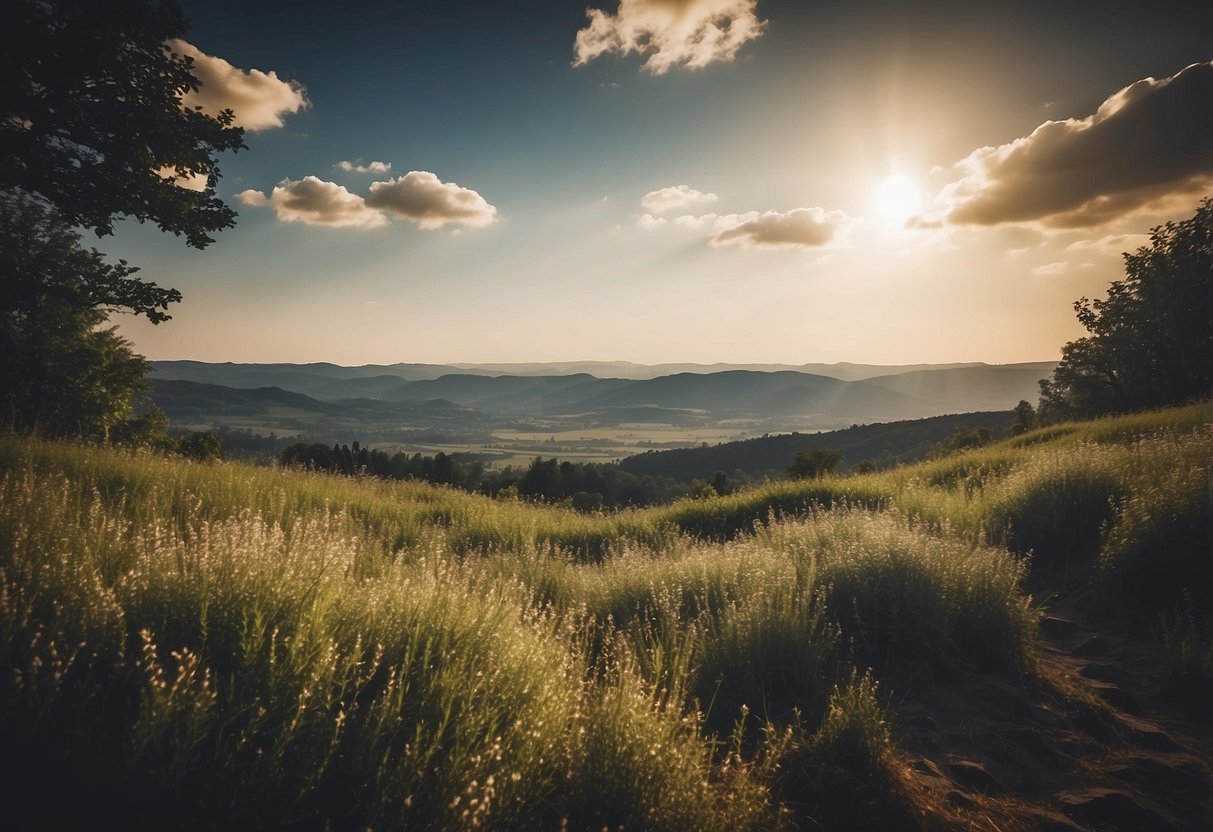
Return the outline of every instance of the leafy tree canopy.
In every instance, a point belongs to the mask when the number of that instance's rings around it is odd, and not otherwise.
[[[214,240],[209,233],[233,226],[236,213],[215,194],[219,171],[215,158],[216,152],[244,148],[242,128],[234,126],[231,110],[215,117],[181,106],[181,97],[200,85],[191,71],[192,59],[170,52],[165,43],[183,35],[188,25],[179,6],[169,0],[15,0],[6,5],[4,47],[0,52],[0,189],[34,193],[55,207],[67,224],[91,229],[100,236],[112,233],[115,217],[129,216],[184,237],[190,246],[203,248]],[[193,190],[172,183],[179,176],[206,182],[203,190]]]
[[[787,472],[790,477],[798,479],[809,478],[817,478],[834,473],[838,470],[843,460],[843,454],[840,450],[829,448],[823,448],[813,445],[808,448],[797,453],[787,468]]]
[[[20,430],[36,430],[51,436],[77,435],[105,439],[113,428],[133,415],[135,397],[145,388],[146,362],[112,329],[100,328],[115,311],[143,315],[154,323],[168,319],[167,306],[180,300],[180,293],[131,277],[138,270],[123,263],[109,264],[96,249],[86,249],[64,219],[29,197],[0,193],[0,355],[0,425]]]
[[[1092,334],[1066,344],[1052,379],[1041,381],[1040,414],[1046,419],[1080,418],[1186,402],[1209,396],[1213,385],[1213,199],[1205,198],[1192,218],[1152,228],[1151,244],[1125,256],[1125,278],[1112,282],[1105,299],[1081,299],[1074,304],[1079,321]]]

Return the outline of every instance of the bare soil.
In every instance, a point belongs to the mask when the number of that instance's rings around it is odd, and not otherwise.
[[[1050,596],[1043,604],[1042,655],[1037,672],[1022,679],[974,674],[905,691],[893,710],[898,716],[907,796],[922,829],[1056,830],[1143,832],[1150,830],[1213,830],[1213,692],[1199,680],[1180,678],[1166,668],[1149,636],[1104,609],[1096,611],[1093,593],[1080,582]]]

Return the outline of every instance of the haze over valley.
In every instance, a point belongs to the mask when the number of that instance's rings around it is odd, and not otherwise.
[[[172,426],[184,430],[230,429],[323,442],[351,441],[413,453],[474,452],[491,464],[522,464],[533,454],[600,462],[614,461],[643,450],[696,446],[777,433],[825,431],[860,423],[888,422],[978,411],[1009,411],[1021,400],[1035,400],[1040,380],[1051,374],[1055,362],[995,366],[980,364],[896,367],[847,364],[786,368],[653,366],[591,362],[550,365],[377,365],[345,367],[329,364],[220,364],[174,361],[153,363],[154,401],[168,413]]]

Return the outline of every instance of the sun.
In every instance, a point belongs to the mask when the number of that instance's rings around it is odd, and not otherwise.
[[[915,181],[903,174],[891,174],[880,184],[875,193],[875,209],[884,225],[894,228],[902,228],[907,221],[921,210],[923,203],[923,191]]]

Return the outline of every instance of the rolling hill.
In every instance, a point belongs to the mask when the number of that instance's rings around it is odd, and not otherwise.
[[[188,362],[153,362],[155,379],[199,382],[235,388],[273,387],[332,403],[361,398],[408,405],[440,399],[505,418],[588,416],[637,407],[700,412],[705,420],[774,419],[782,429],[841,427],[850,423],[924,418],[949,413],[1010,409],[1019,399],[1036,399],[1038,380],[1051,372],[1052,363],[1008,365],[947,365],[878,374],[889,369],[862,365],[831,365],[848,379],[797,370],[726,369],[714,372],[680,372],[648,378],[601,377],[587,373],[496,375],[486,372],[446,372],[451,366],[406,364],[345,367],[329,364],[281,364],[247,365]],[[519,365],[529,369],[559,369],[575,365]]]
[[[652,451],[626,458],[619,463],[624,470],[637,475],[665,476],[685,483],[695,479],[710,480],[718,470],[730,474],[739,470],[751,477],[780,476],[797,453],[812,446],[842,451],[843,457],[842,470],[849,470],[862,461],[869,460],[881,467],[918,460],[945,441],[959,427],[990,430],[997,437],[1012,420],[1010,411],[966,413],[891,423],[861,425],[834,431],[812,434],[795,433],[757,438],[705,447]]]

